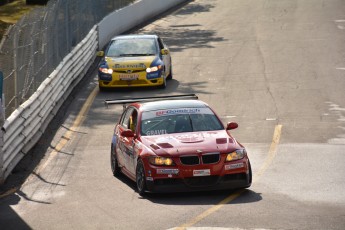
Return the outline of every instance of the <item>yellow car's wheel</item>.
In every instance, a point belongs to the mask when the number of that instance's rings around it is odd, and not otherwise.
[[[100,92],[105,91],[105,88],[99,85],[99,91],[102,91]]]
[[[167,80],[171,80],[173,77],[172,66],[170,66],[169,76],[168,74],[167,79]]]
[[[162,85],[159,86],[160,89],[165,89],[166,87],[166,78],[164,74],[163,77],[163,81]]]

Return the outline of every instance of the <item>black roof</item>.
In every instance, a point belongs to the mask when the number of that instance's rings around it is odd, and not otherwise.
[[[158,101],[141,103],[141,110],[144,111],[158,110],[165,109],[169,109],[188,108],[205,108],[209,106],[204,102],[199,100],[161,100],[163,101]]]

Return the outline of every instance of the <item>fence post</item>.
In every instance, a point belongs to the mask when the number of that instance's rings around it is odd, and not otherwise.
[[[3,74],[1,70],[0,72],[0,185],[4,183],[5,178],[4,177],[5,168],[4,167],[4,160],[3,147],[4,143],[3,138],[3,132],[2,128],[4,123],[5,116],[3,106]]]

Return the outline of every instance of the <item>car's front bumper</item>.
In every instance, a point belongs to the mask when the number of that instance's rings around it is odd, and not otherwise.
[[[164,84],[164,80],[162,72],[163,71],[159,71],[155,73],[149,74],[148,75],[145,71],[137,73],[137,79],[133,80],[121,80],[120,75],[117,73],[113,73],[112,75],[106,74],[99,72],[98,77],[99,86],[102,88],[120,88],[135,87],[156,86],[160,86]]]
[[[146,185],[148,192],[155,192],[159,193],[172,192],[198,191],[221,190],[228,190],[247,187],[251,186],[252,175],[249,160],[247,157],[243,159],[232,162],[220,163],[225,161],[224,156],[218,164],[187,166],[177,165],[169,167],[164,167],[152,166],[145,160],[146,176]],[[196,172],[207,172],[207,175],[194,174]]]
[[[182,178],[164,179],[160,179],[152,181],[146,181],[146,184],[148,192],[161,193],[185,192],[198,191],[224,190],[228,190],[242,188],[250,187],[251,183],[249,174],[243,173],[239,173],[237,174],[228,174],[224,176],[213,176],[195,177],[180,179]]]

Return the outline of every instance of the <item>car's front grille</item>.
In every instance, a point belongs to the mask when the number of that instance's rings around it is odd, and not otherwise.
[[[193,187],[198,187],[211,186],[215,185],[219,181],[219,177],[217,176],[203,176],[199,177],[193,177],[185,178],[184,181],[188,186]]]
[[[127,86],[133,84],[140,85],[146,85],[149,83],[145,80],[136,80],[128,81],[122,80],[118,80],[111,83],[114,83],[111,85],[118,86],[116,85],[123,86]],[[130,82],[131,84],[127,84]]]
[[[202,160],[203,164],[213,164],[219,162],[220,158],[220,154],[218,153],[213,153],[215,154],[210,154],[202,155]]]
[[[146,73],[145,69],[141,69],[137,70],[133,70],[130,72],[127,71],[129,70],[114,70],[114,72],[119,73],[131,74],[132,73],[144,72],[145,71]]]
[[[194,156],[181,156],[180,159],[181,163],[185,165],[197,165],[201,163],[204,164],[214,164],[219,162],[220,160],[220,153],[208,153],[201,156],[202,162],[200,162],[200,157],[196,155]]]
[[[181,156],[180,159],[181,163],[185,165],[197,165],[201,162],[200,161],[198,156]]]

